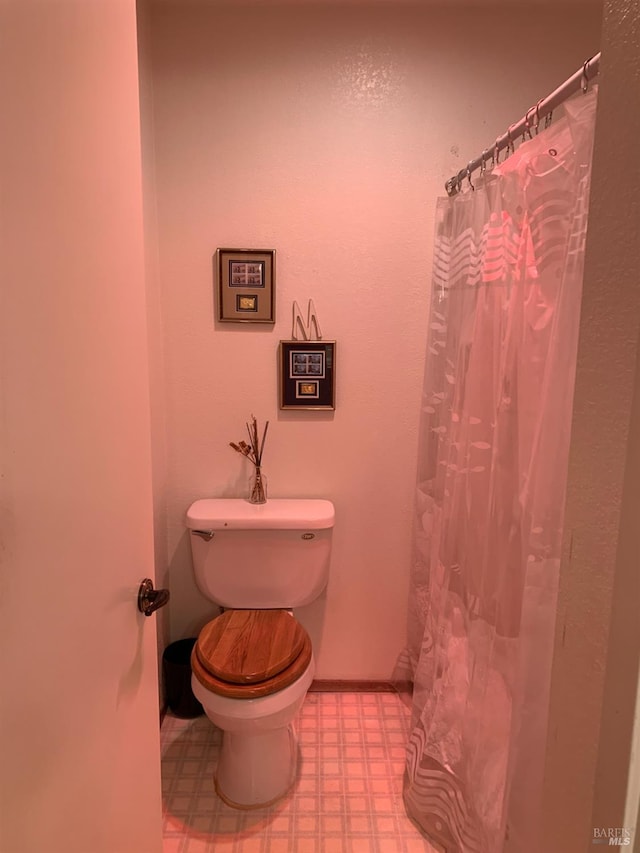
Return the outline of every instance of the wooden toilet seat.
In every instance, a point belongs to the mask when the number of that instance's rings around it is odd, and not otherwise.
[[[285,610],[228,610],[204,626],[194,647],[191,657],[192,671],[201,683],[212,692],[232,698],[254,698],[271,694],[281,690],[299,678],[309,665],[312,653],[311,641],[305,629]]]

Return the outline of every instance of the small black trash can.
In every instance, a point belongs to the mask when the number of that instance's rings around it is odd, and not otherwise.
[[[172,642],[165,650],[163,654],[163,673],[166,696],[168,707],[175,716],[186,719],[198,717],[204,713],[202,705],[195,697],[191,688],[191,671],[190,660],[191,652],[196,642],[196,637]]]

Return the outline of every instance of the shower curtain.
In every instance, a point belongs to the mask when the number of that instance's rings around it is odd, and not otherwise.
[[[597,86],[564,104],[563,117],[522,145],[510,157],[465,192],[438,202],[433,286],[421,424],[409,618],[409,664],[414,685],[412,723],[404,788],[406,811],[433,843],[447,853],[538,853],[542,848],[535,839],[540,806],[578,330]]]

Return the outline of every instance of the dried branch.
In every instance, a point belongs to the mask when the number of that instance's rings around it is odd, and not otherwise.
[[[261,440],[259,438],[259,434],[257,421],[254,415],[251,415],[251,421],[246,423],[247,432],[249,439],[249,443],[240,440],[238,443],[230,442],[230,446],[237,452],[249,459],[255,467],[260,467],[269,423],[269,421],[266,421]]]

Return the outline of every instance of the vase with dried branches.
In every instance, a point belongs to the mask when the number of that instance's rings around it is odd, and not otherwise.
[[[256,417],[252,415],[250,421],[246,423],[249,442],[241,441],[237,443],[230,442],[230,446],[249,460],[253,464],[254,469],[249,488],[249,502],[257,504],[264,504],[267,500],[267,487],[266,478],[262,469],[262,458],[269,421],[266,422],[260,439]]]

